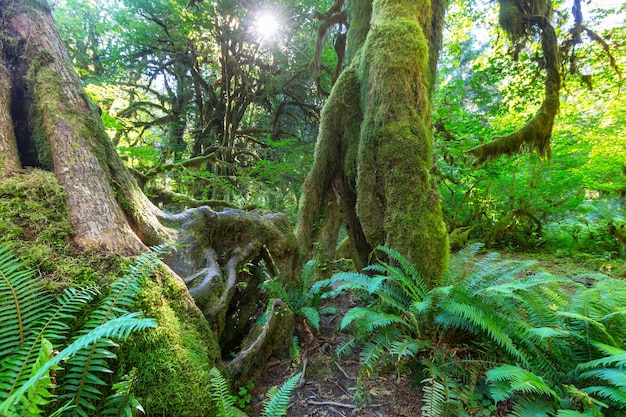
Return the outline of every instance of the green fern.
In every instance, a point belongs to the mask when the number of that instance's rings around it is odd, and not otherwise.
[[[444,410],[445,408],[446,400],[445,387],[441,382],[437,381],[435,377],[431,377],[421,381],[422,385],[422,403],[421,412],[423,417],[438,417],[446,415]]]
[[[269,400],[265,403],[263,411],[261,415],[264,417],[275,417],[287,415],[287,408],[289,404],[291,394],[297,385],[301,377],[301,373],[298,373],[290,378],[282,384],[280,388],[267,399]]]
[[[231,395],[228,386],[228,382],[217,368],[210,369],[210,377],[211,383],[210,390],[211,398],[216,408],[217,413],[216,417],[236,417],[245,416],[245,413],[235,407],[236,397]],[[286,380],[279,388],[268,391],[266,401],[261,416],[274,417],[286,415],[291,394],[295,388],[301,377],[301,372]]]
[[[66,289],[56,300],[40,287],[40,280],[10,253],[8,248],[0,246],[0,295],[11,302],[0,304],[1,351],[0,396],[7,399],[0,404],[0,412],[9,415],[37,415],[39,407],[50,401],[53,397],[45,393],[52,387],[49,382],[49,373],[61,359],[73,364],[84,364],[82,380],[77,382],[77,372],[71,369],[60,376],[62,391],[73,386],[80,386],[93,401],[99,399],[100,391],[95,385],[107,385],[94,372],[108,371],[106,359],[114,356],[101,347],[111,345],[111,338],[126,338],[131,332],[156,327],[155,320],[139,318],[137,313],[129,313],[121,306],[130,307],[133,295],[139,290],[135,282],[128,283],[123,280],[113,285],[112,297],[117,297],[116,302],[107,302],[112,296],[107,297],[98,310],[107,309],[111,314],[99,314],[101,321],[91,321],[72,343],[54,357],[47,353],[52,345],[61,346],[66,342],[69,329],[67,323],[73,321],[97,292],[93,287]],[[73,399],[56,410],[55,415],[69,412],[86,416],[85,409],[95,410],[92,403],[75,405]],[[148,273],[148,268],[154,265],[153,255],[146,255],[133,265],[130,275],[136,276]],[[114,290],[123,286],[132,288],[131,292]],[[137,268],[142,268],[141,274],[137,273]],[[94,352],[90,356],[84,352]]]
[[[34,273],[12,255],[9,248],[0,245],[0,297],[10,302],[0,304],[0,365],[2,372],[0,376],[0,397],[8,397],[30,377],[30,370],[34,368],[45,339],[60,344],[66,339],[69,328],[65,322],[72,320],[92,298],[96,292],[94,288],[68,289],[55,300],[52,296],[41,287],[40,280],[36,279]]]
[[[88,410],[96,410],[95,405],[103,399],[103,388],[108,385],[99,375],[110,373],[107,362],[116,356],[108,350],[117,346],[112,340],[103,339],[80,351],[67,361],[67,369],[61,385],[62,397],[72,403],[71,412],[67,415],[87,417]],[[135,295],[141,291],[141,285],[155,268],[159,261],[154,253],[150,253],[139,256],[130,268],[128,273],[121,279],[112,284],[109,292],[98,308],[91,312],[86,323],[83,327],[82,333],[87,333],[107,322],[118,317],[128,316],[128,311],[132,306]]]
[[[158,325],[154,319],[138,318],[139,313],[132,313],[108,321],[80,337],[73,342],[50,359],[22,385],[17,389],[4,401],[0,405],[0,413],[8,413],[14,405],[14,401],[19,401],[20,397],[30,389],[55,366],[62,360],[75,355],[86,347],[91,346],[102,339],[111,338],[124,339],[134,332],[150,328],[154,328]]]
[[[210,379],[211,383],[210,390],[211,398],[216,408],[217,413],[217,417],[237,417],[237,412],[234,406],[235,402],[235,397],[231,395],[228,386],[228,382],[217,368],[212,368],[210,371]]]
[[[133,387],[137,379],[137,368],[132,368],[130,372],[122,378],[122,380],[112,385],[112,388],[114,392],[106,399],[101,416],[128,417],[133,417],[133,410],[136,410],[142,413],[146,413],[143,408],[132,392]]]

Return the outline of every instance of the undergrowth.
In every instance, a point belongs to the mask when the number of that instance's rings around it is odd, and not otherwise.
[[[389,367],[413,371],[423,390],[422,414],[426,416],[455,416],[488,415],[502,402],[512,416],[531,416],[618,415],[626,406],[626,384],[624,340],[626,336],[626,320],[623,307],[626,303],[626,283],[600,274],[562,277],[535,270],[531,261],[501,260],[498,254],[489,254],[478,260],[476,255],[481,246],[476,244],[462,250],[451,259],[448,270],[428,286],[415,267],[399,253],[387,247],[378,247],[379,261],[365,268],[363,273],[341,273],[315,285],[326,290],[325,297],[351,292],[359,295],[364,302],[346,313],[341,323],[341,330],[350,330],[353,336],[338,347],[338,355],[358,347],[364,375],[372,375]]]

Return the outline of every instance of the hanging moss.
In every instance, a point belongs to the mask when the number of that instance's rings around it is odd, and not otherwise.
[[[523,11],[517,6],[517,0],[500,0],[499,19],[499,24],[511,37],[513,41],[523,37],[526,35],[526,29],[527,25],[524,18],[525,18]]]
[[[507,135],[496,137],[491,141],[466,151],[476,157],[475,165],[478,165],[502,155],[511,155],[524,150],[531,151],[536,150],[540,157],[551,158],[550,143],[554,122],[559,110],[560,101],[559,96],[561,82],[558,43],[555,31],[547,17],[541,16],[531,18],[527,16],[541,28],[541,42],[546,72],[545,89],[545,98],[540,108],[535,115],[519,129]]]

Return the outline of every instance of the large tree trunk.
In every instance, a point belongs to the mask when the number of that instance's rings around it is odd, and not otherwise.
[[[185,314],[207,318],[214,325],[207,344],[216,345],[214,337],[222,334],[229,313],[243,322],[255,322],[250,318],[259,311],[249,311],[246,317],[230,312],[239,302],[235,287],[241,280],[254,279],[241,271],[245,264],[263,262],[275,273],[287,278],[296,275],[299,269],[299,251],[290,227],[282,217],[231,210],[216,212],[208,207],[194,209],[179,215],[167,215],[148,200],[122,162],[105,132],[97,110],[86,94],[72,66],[45,0],[0,0],[0,30],[2,34],[0,63],[0,177],[10,175],[27,166],[53,171],[67,193],[70,218],[75,234],[74,239],[79,248],[96,248],[134,253],[167,241],[179,241],[183,248],[173,251],[167,259],[172,277],[181,285],[187,284],[191,290],[178,293],[188,307]],[[270,354],[280,343],[274,344],[270,335],[276,331],[268,325],[261,333],[268,339],[248,341],[250,346],[241,345],[246,332],[229,333],[224,346],[241,346],[233,372],[247,372],[256,369],[248,363]],[[243,295],[254,306],[261,305],[262,297],[255,284]],[[272,327],[281,320],[271,319]],[[286,336],[281,343],[288,343]]]
[[[144,243],[150,245],[160,243],[172,234],[155,219],[160,212],[142,193],[121,163],[112,144],[104,132],[97,111],[85,93],[69,59],[47,6],[36,1],[22,2],[4,0],[0,2],[4,27],[14,41],[3,45],[4,55],[10,62],[0,62],[0,78],[2,65],[13,70],[4,74],[13,90],[9,106],[14,125],[22,125],[15,131],[15,141],[20,152],[21,164],[54,171],[59,181],[67,189],[70,209],[70,219],[76,233],[75,241],[81,247],[96,247],[134,251],[145,249]],[[5,108],[7,95],[3,94],[0,112]],[[124,212],[118,201],[123,200]]]
[[[437,190],[429,176],[433,161],[433,143],[431,121],[431,97],[438,53],[440,48],[443,17],[443,1],[413,1],[393,0],[351,1],[347,4],[351,23],[348,38],[350,64],[335,84],[323,112],[314,165],[303,187],[298,236],[303,247],[311,249],[314,242],[322,243],[321,248],[327,258],[333,258],[337,237],[337,227],[327,227],[337,223],[339,217],[347,226],[350,238],[357,253],[356,264],[361,267],[372,247],[382,244],[394,247],[414,262],[427,281],[441,274],[447,262],[448,242]]]

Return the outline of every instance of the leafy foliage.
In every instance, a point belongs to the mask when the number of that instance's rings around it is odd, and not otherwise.
[[[322,297],[320,285],[316,284],[314,280],[314,273],[315,263],[311,260],[303,266],[299,281],[293,280],[286,284],[281,283],[278,278],[267,280],[262,284],[262,288],[270,293],[272,296],[280,299],[286,303],[293,313],[304,318],[314,329],[319,330],[320,320],[320,315],[319,308]]]
[[[341,346],[342,351],[358,345],[363,366],[371,372],[387,363],[406,364],[414,368],[420,360],[427,371],[427,378],[423,380],[423,414],[428,415],[458,415],[469,406],[480,373],[485,372],[493,401],[512,401],[514,415],[549,415],[570,410],[594,413],[610,413],[624,407],[623,345],[626,335],[623,306],[626,301],[626,288],[623,282],[601,275],[564,278],[541,272],[529,272],[533,262],[500,260],[498,254],[488,254],[478,261],[473,260],[481,246],[476,244],[462,250],[451,259],[448,271],[428,288],[409,262],[397,252],[384,247],[377,249],[388,258],[366,268],[364,273],[342,273],[317,284],[335,287],[337,291],[354,291],[364,298],[366,305],[352,308],[344,317],[340,328],[352,330],[354,338]]]
[[[210,372],[211,374],[211,399],[216,407],[217,417],[231,417],[244,416],[246,415],[235,406],[236,397],[231,395],[228,386],[228,382],[217,368],[212,368]],[[302,374],[298,373],[285,381],[279,388],[270,390],[267,394],[267,398],[261,415],[265,417],[274,417],[286,415],[290,397],[298,382]]]
[[[0,411],[6,415],[42,415],[46,404],[65,398],[70,398],[57,412],[66,415],[88,415],[89,410],[95,410],[103,396],[102,387],[109,385],[97,375],[110,372],[107,360],[115,356],[104,347],[113,346],[112,338],[125,339],[133,332],[156,327],[155,320],[138,317],[138,313],[131,313],[126,309],[131,307],[133,297],[139,290],[139,284],[155,265],[156,257],[152,254],[140,256],[127,275],[113,285],[110,293],[90,315],[89,319],[72,342],[59,352],[53,355],[52,342],[60,348],[67,341],[70,326],[98,292],[93,288],[68,288],[55,300],[41,288],[40,280],[35,279],[35,274],[13,256],[7,247],[0,245],[0,295],[11,302],[0,304],[0,320],[3,330],[0,382],[0,388],[5,399],[0,405]],[[114,394],[105,403],[104,414],[109,415],[128,415],[130,409],[139,405],[129,392],[133,384],[128,381],[116,384]],[[60,361],[66,361],[63,374],[57,372]],[[62,394],[55,398],[51,392],[52,387]],[[52,383],[52,371],[56,376],[57,383]]]

